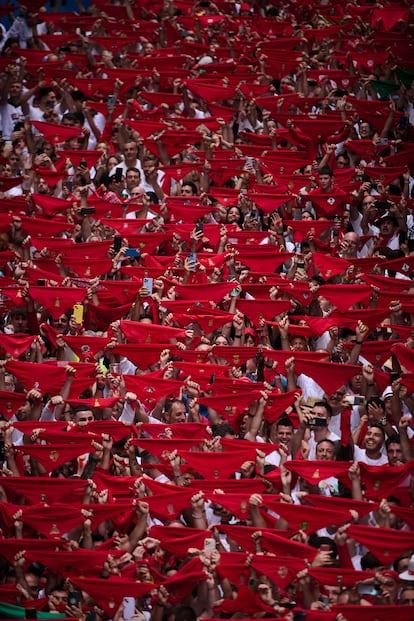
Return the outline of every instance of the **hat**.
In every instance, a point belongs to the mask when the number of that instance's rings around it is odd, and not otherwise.
[[[400,580],[405,581],[410,581],[414,582],[414,554],[411,556],[409,564],[407,570],[399,574],[399,576]]]
[[[245,2],[240,5],[240,12],[245,11],[251,12],[252,9],[250,5],[246,2]]]
[[[392,221],[395,226],[398,226],[398,221],[396,217],[388,211],[387,211],[378,219],[374,222],[375,226],[379,227],[382,222],[386,220],[388,220]]]
[[[391,386],[387,386],[383,392],[381,397],[383,400],[387,398],[392,397],[393,395],[392,387]]]

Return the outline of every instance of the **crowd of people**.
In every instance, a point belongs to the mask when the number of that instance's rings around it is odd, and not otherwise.
[[[0,344],[0,618],[76,618],[82,621],[191,621],[206,618],[281,618],[294,621],[414,620],[414,286],[414,106],[414,5],[408,0],[330,2],[203,0],[77,2],[73,12],[64,3],[33,0],[29,6],[0,5],[0,288],[1,321]]]

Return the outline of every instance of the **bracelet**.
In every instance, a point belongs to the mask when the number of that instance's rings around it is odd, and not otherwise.
[[[362,345],[363,341],[359,341],[357,340],[356,339],[355,344]]]
[[[237,338],[241,338],[242,336],[241,332],[240,334],[236,334],[234,335],[236,339]]]
[[[368,384],[366,385],[370,387],[375,386],[375,382],[371,382],[373,383],[366,383]]]
[[[282,341],[289,341],[289,337],[283,337],[282,335],[281,340]]]

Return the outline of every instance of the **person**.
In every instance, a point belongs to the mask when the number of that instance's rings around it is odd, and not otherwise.
[[[39,11],[51,13],[40,25],[36,16],[18,17],[2,49],[2,170],[0,192],[5,202],[0,234],[1,312],[0,429],[3,572],[0,599],[22,604],[21,575],[32,561],[45,594],[26,585],[26,604],[55,607],[82,620],[85,612],[65,605],[68,579],[99,621],[121,621],[134,614],[151,621],[191,621],[218,616],[286,616],[282,603],[294,608],[290,614],[323,609],[340,621],[348,618],[341,605],[368,603],[357,591],[361,568],[378,572],[370,585],[378,587],[372,606],[388,604],[390,617],[398,618],[400,581],[389,570],[410,574],[412,535],[411,413],[414,406],[412,378],[412,280],[410,200],[413,176],[411,157],[412,86],[407,72],[410,49],[401,42],[413,23],[408,5],[363,7],[337,7],[338,23],[328,27],[329,13],[313,2],[307,14],[288,5],[256,7],[199,2],[191,11],[167,1],[157,13],[151,6],[113,5],[104,21],[80,0],[79,13],[90,12],[91,28],[80,40],[73,22],[59,19],[60,4]],[[42,136],[10,121],[39,79],[46,84],[44,120],[55,124],[63,111],[62,128],[81,130],[79,137]],[[69,167],[61,150],[89,151],[98,139],[106,155],[100,160],[86,151],[87,166]],[[7,188],[21,169],[10,166],[17,151],[29,184],[22,195]],[[379,49],[385,34],[391,52],[398,47],[398,67]],[[283,508],[290,516],[283,538],[274,529]],[[271,47],[277,29],[278,43],[299,42],[281,55]],[[59,20],[61,33],[38,37],[48,23]],[[241,76],[235,59],[249,59],[254,72]],[[83,301],[83,322],[72,324],[73,305]],[[104,176],[121,166],[124,179],[116,186]],[[205,77],[221,66],[226,76],[212,85]],[[78,573],[67,571],[64,555],[76,555]],[[49,108],[54,93],[69,105],[66,110]],[[355,49],[348,13],[358,29],[361,51]],[[305,267],[301,268],[290,255],[299,243]],[[24,540],[27,559],[14,553],[15,542]],[[345,396],[365,398],[367,406],[350,405]],[[310,40],[310,57],[302,53],[303,32]],[[13,33],[30,44],[21,55]],[[139,23],[140,37],[131,45],[130,31]],[[402,376],[398,384],[387,380],[391,368]],[[387,88],[399,90],[391,103],[383,94]],[[286,66],[283,77],[274,71],[283,59]],[[377,233],[384,239],[360,246]],[[153,218],[143,227],[132,220]],[[261,54],[251,55],[252,40]],[[348,589],[337,586],[345,575]],[[184,164],[192,173],[182,178]]]

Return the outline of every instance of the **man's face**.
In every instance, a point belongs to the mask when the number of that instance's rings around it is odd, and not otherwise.
[[[394,234],[395,229],[396,229],[395,225],[393,221],[388,219],[386,219],[381,222],[380,227],[380,231],[381,235],[389,236]]]
[[[337,165],[339,169],[343,169],[347,167],[349,167],[349,161],[345,158],[341,156],[337,158]]]
[[[316,449],[316,459],[318,460],[329,461],[334,459],[335,455],[334,448],[330,442],[321,442]]]
[[[275,436],[275,441],[276,443],[280,443],[284,445],[288,445],[293,435],[293,428],[289,426],[285,425],[280,425],[276,427]]]
[[[400,602],[401,605],[408,605],[413,606],[414,604],[414,588],[410,589],[406,589],[402,594]]]
[[[136,143],[125,143],[123,152],[126,161],[133,161],[135,162],[137,158],[138,149]]]
[[[322,190],[325,190],[330,189],[331,185],[331,179],[330,175],[324,174],[319,176],[319,184]]]
[[[382,445],[384,440],[383,435],[379,429],[375,427],[370,427],[372,428],[368,428],[364,441],[364,445],[366,450],[374,453],[379,451]]]
[[[127,188],[131,189],[134,187],[139,185],[140,181],[140,176],[139,172],[132,171],[128,171],[126,174],[126,182]]]
[[[155,160],[146,160],[143,164],[142,168],[143,168],[144,175],[147,177],[149,175],[156,169],[156,165]]]
[[[399,465],[403,463],[403,455],[400,443],[398,443],[391,442],[388,447],[387,452],[388,461],[391,466],[395,466]]]
[[[22,93],[22,83],[20,82],[13,82],[10,87],[10,93],[11,97],[19,97]]]
[[[166,422],[170,424],[179,423],[184,423],[186,420],[186,412],[184,404],[180,403],[174,403],[169,413],[166,412],[165,415]]]
[[[342,387],[335,391],[330,395],[327,397],[327,401],[332,408],[336,408],[340,407],[345,393],[345,388],[343,385]]]
[[[68,331],[69,325],[69,321],[66,315],[62,314],[58,319],[52,321],[53,325],[53,326],[59,334],[64,334]]]
[[[13,327],[14,333],[27,333],[28,331],[28,321],[27,316],[23,315],[18,314],[20,315],[15,315],[11,320],[11,322]]]
[[[93,421],[94,421],[94,416],[92,410],[84,410],[76,413],[75,418],[75,422],[81,426],[84,426]]]

